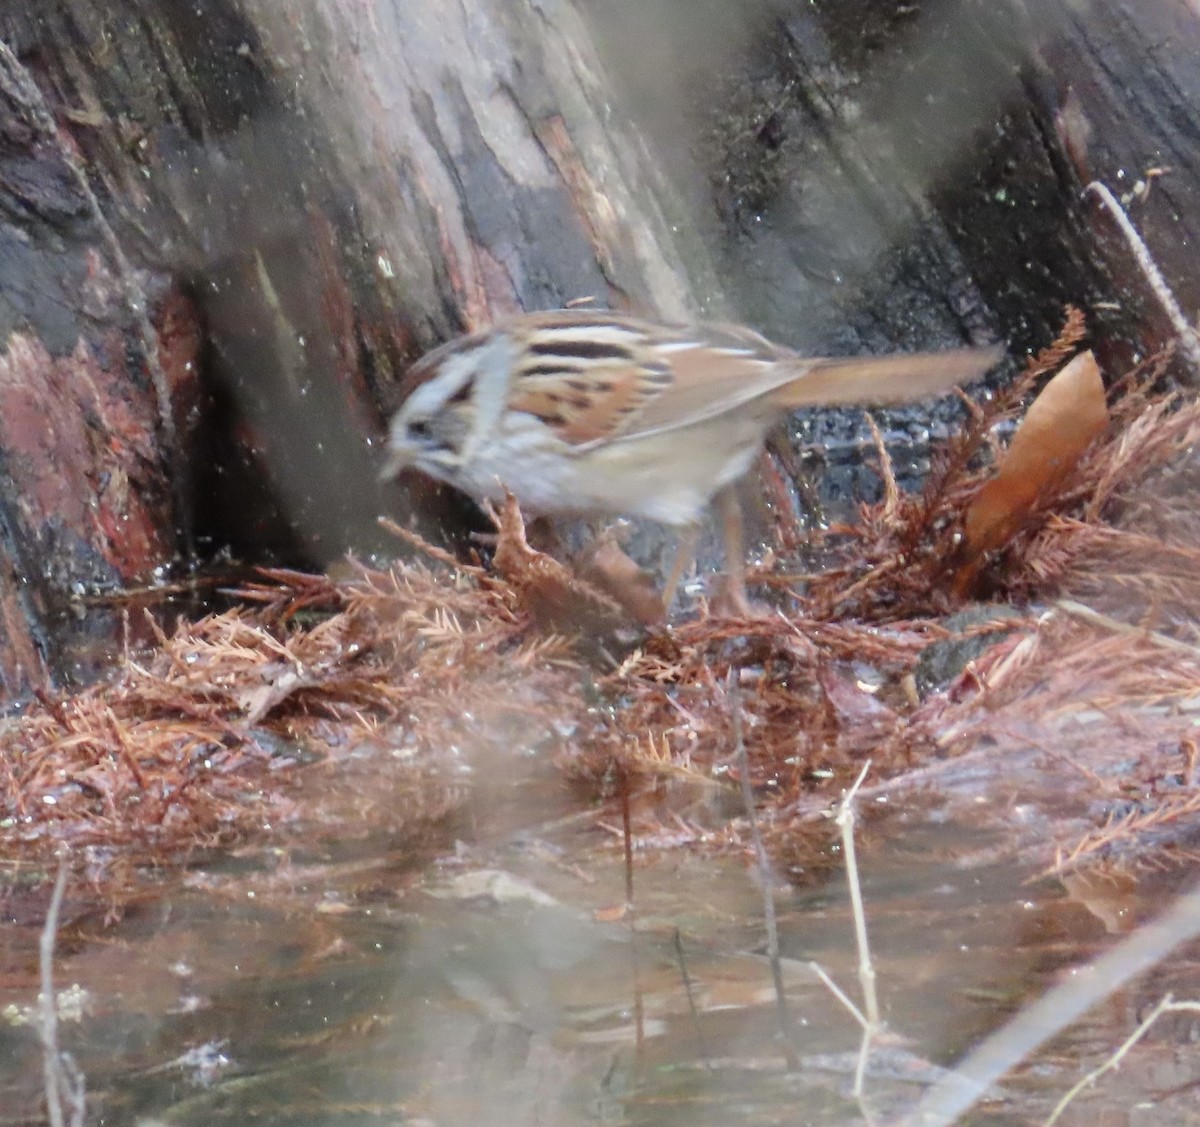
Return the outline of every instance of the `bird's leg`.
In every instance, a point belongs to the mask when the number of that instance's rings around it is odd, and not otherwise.
[[[726,571],[726,583],[723,598],[733,614],[750,617],[754,612],[747,594],[745,580],[745,545],[741,504],[734,485],[723,487],[716,495],[713,503],[720,520],[725,553]],[[669,610],[685,571],[692,562],[700,531],[700,525],[691,525],[680,534],[675,558],[664,586],[663,597],[664,609]]]
[[[727,582],[725,596],[733,612],[738,615],[749,616],[753,613],[746,590],[745,577],[745,554],[744,531],[741,504],[734,485],[727,485],[720,490],[713,501],[720,519],[724,545]]]
[[[700,532],[700,525],[694,524],[686,527],[678,535],[674,559],[663,588],[663,604],[664,612],[669,612],[681,581],[685,572],[692,562]]]

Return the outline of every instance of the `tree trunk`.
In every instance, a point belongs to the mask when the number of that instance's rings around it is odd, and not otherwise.
[[[151,573],[174,555],[185,515],[181,494],[171,488],[172,471],[181,472],[186,413],[196,397],[199,335],[191,302],[165,280],[142,284],[125,261],[71,150],[62,143],[41,95],[12,55],[0,52],[0,269],[3,273],[0,331],[5,339],[0,372],[0,686],[6,694],[51,684],[71,663],[58,623],[67,597],[85,586],[129,581]]]
[[[49,628],[55,604],[80,585],[131,582],[170,560],[178,545],[171,501],[201,529],[201,554],[218,538],[254,559],[326,560],[378,544],[375,516],[406,504],[376,486],[382,410],[402,366],[440,339],[509,310],[587,297],[682,315],[711,284],[698,243],[689,263],[662,210],[669,197],[631,130],[606,123],[597,67],[571,8],[502,0],[475,13],[434,0],[392,5],[152,0],[40,0],[8,6],[0,30],[17,57],[5,80],[3,245],[6,279],[5,353],[0,373],[0,463],[8,476],[0,573],[0,620],[9,630],[0,676],[8,693],[45,680],[65,663]],[[199,359],[207,392],[195,451],[179,445],[188,434]],[[158,339],[144,341],[130,306],[148,299]],[[153,379],[146,350],[155,349],[171,387]],[[70,169],[83,167],[101,208]],[[54,124],[36,113],[37,88]]]
[[[132,581],[170,560],[194,524],[201,557],[227,543],[252,560],[324,563],[348,550],[377,548],[376,515],[429,502],[376,485],[383,419],[401,369],[424,349],[502,313],[584,299],[669,317],[735,317],[797,347],[825,351],[947,344],[1000,331],[1024,345],[1044,344],[1068,299],[1089,307],[1096,329],[1148,349],[1164,335],[1122,243],[1109,239],[1098,254],[1096,212],[1078,195],[1084,178],[1151,182],[1149,195],[1130,204],[1187,309],[1200,300],[1189,253],[1200,225],[1194,108],[1198,92],[1195,10],[1180,0],[1010,3],[946,0],[916,7],[847,2],[665,0],[653,5],[616,0],[367,0],[332,4],[310,0],[7,0],[0,12],[0,35],[12,50],[0,92],[0,261],[5,283],[0,381],[0,628],[8,631],[0,676],[9,693],[63,669],[48,623],[54,604],[78,584]],[[825,418],[806,432],[824,444],[855,431]]]

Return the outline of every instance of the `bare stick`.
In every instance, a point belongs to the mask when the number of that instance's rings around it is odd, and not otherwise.
[[[909,1127],[949,1127],[984,1096],[990,1087],[1013,1067],[1029,1057],[1040,1045],[1063,1030],[1094,1005],[1116,992],[1128,981],[1162,960],[1179,945],[1200,935],[1200,885],[1181,896],[1167,912],[1088,965],[1078,969],[981,1044],[948,1076],[930,1088],[904,1123]]]
[[[1179,337],[1183,349],[1194,370],[1200,373],[1200,335],[1188,320],[1154,260],[1149,249],[1119,202],[1108,187],[1099,180],[1087,184],[1085,191],[1095,195],[1114,219],[1126,240],[1140,270]]]
[[[70,1055],[59,1050],[57,1004],[53,983],[53,961],[60,912],[68,877],[68,865],[65,856],[60,861],[56,880],[39,944],[40,981],[39,1010],[39,1031],[43,1049],[43,1069],[45,1096],[50,1127],[64,1127],[63,1104],[64,1098],[70,1105],[72,1127],[82,1127],[85,1107],[83,1078]]]
[[[875,984],[876,977],[870,955],[864,905],[857,865],[854,832],[854,801],[872,765],[869,759],[864,765],[857,779],[842,801],[834,822],[840,827],[845,859],[859,961],[858,973],[868,1022],[877,1028],[880,1024],[880,1015]]]
[[[1097,611],[1075,600],[1069,599],[1059,599],[1054,604],[1054,608],[1080,620],[1113,632],[1146,640],[1160,647],[1175,650],[1194,659],[1200,658],[1200,648],[1165,634],[1138,626],[1128,624]]]
[[[808,966],[850,1014],[859,1025],[865,1029],[868,1023],[866,1018],[857,1006],[816,961],[810,961]]]
[[[634,902],[634,877],[630,781],[628,772],[622,764],[617,769],[621,806],[625,896],[626,911],[632,913]]]
[[[748,757],[744,738],[740,692],[734,679],[736,671],[730,670],[729,686],[732,697],[732,714],[736,754],[742,794],[761,880],[764,904],[764,921],[767,939],[768,956],[775,988],[781,1045],[788,1069],[794,1071],[799,1067],[792,1041],[780,956],[771,867],[758,825],[750,776]]]
[[[871,1044],[881,1025],[876,986],[876,976],[870,953],[864,905],[858,871],[854,833],[854,800],[871,766],[870,759],[864,765],[857,779],[842,801],[835,819],[841,834],[858,956],[858,976],[863,999],[866,1020],[864,1024],[853,1094],[861,1101]]]
[[[1200,1002],[1190,1001],[1174,1002],[1171,995],[1167,994],[1161,999],[1129,1037],[1122,1044],[1102,1065],[1087,1074],[1062,1097],[1051,1114],[1044,1123],[1042,1127],[1052,1127],[1066,1108],[1085,1087],[1090,1087],[1106,1072],[1116,1068],[1134,1045],[1140,1040],[1163,1013],[1183,1010],[1196,1011],[1200,1010]]]
[[[858,872],[854,834],[855,818],[853,804],[871,766],[868,759],[856,780],[839,805],[834,819],[840,830],[858,954],[858,973],[865,1014],[816,962],[808,963],[812,970],[860,1026],[861,1038],[852,1093],[868,1123],[873,1123],[874,1119],[864,1099],[865,1077],[874,1038],[882,1027],[876,989],[876,977],[870,954],[864,904]]]
[[[699,1049],[706,1068],[711,1071],[712,1065],[707,1043],[695,1000],[693,983],[689,973],[680,930],[676,927],[673,934],[673,943],[677,956],[690,1014],[699,1044]]]
[[[622,810],[623,846],[625,897],[625,917],[630,937],[630,953],[634,994],[635,1053],[639,1071],[643,1062],[645,1050],[645,1008],[640,976],[636,922],[634,906],[634,878],[630,782],[629,774],[624,765],[617,763],[616,768]]]

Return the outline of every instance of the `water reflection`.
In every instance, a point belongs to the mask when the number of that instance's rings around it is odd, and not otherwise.
[[[840,883],[807,892],[780,891],[781,931],[791,1020],[800,1068],[789,1074],[783,1065],[769,968],[762,954],[761,893],[740,856],[717,860],[671,853],[638,862],[636,915],[615,919],[624,892],[620,851],[577,810],[574,816],[515,832],[508,817],[483,848],[443,844],[442,860],[415,865],[413,855],[373,840],[324,852],[315,843],[195,870],[171,892],[106,929],[97,920],[64,933],[56,981],[91,991],[91,1013],[62,1036],[88,1074],[93,1123],[346,1125],[383,1122],[445,1125],[859,1123],[861,1111],[849,1096],[859,1030],[806,967],[814,957],[854,995],[853,935]],[[963,872],[940,860],[928,830],[868,851],[864,876],[888,1035],[875,1053],[868,1089],[877,1114],[910,1105],[939,1070],[1073,964],[1109,942],[1102,919],[1055,885],[1033,894],[1013,872]],[[971,1122],[1018,1123],[1042,1114],[1072,1082],[1081,1061],[1096,1062],[1130,1030],[1135,1011],[1163,984],[1157,981],[1119,995],[1005,1088],[1004,1101]],[[40,1058],[28,1028],[0,1033],[0,1089],[10,1122],[39,1122]],[[34,952],[13,945],[1,1003],[33,997]],[[1164,1067],[1178,1025],[1146,1043],[1158,1088],[1184,1083],[1182,1066]],[[1135,1063],[1115,1082],[1131,1108],[1144,1077]],[[1196,976],[1190,962],[1173,968],[1171,985],[1182,995]]]

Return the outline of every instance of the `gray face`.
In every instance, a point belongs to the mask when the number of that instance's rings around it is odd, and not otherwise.
[[[389,432],[389,459],[383,477],[391,477],[410,465],[451,484],[462,485],[462,467],[476,456],[481,438],[492,433],[500,424],[513,358],[513,344],[505,334],[491,334],[449,343],[422,359],[409,374],[416,386],[394,417]]]
[[[410,465],[440,479],[453,483],[459,460],[458,456],[470,432],[471,405],[468,401],[445,405],[431,412],[420,402],[410,399],[392,419],[389,436],[389,460],[384,475],[390,477]]]

